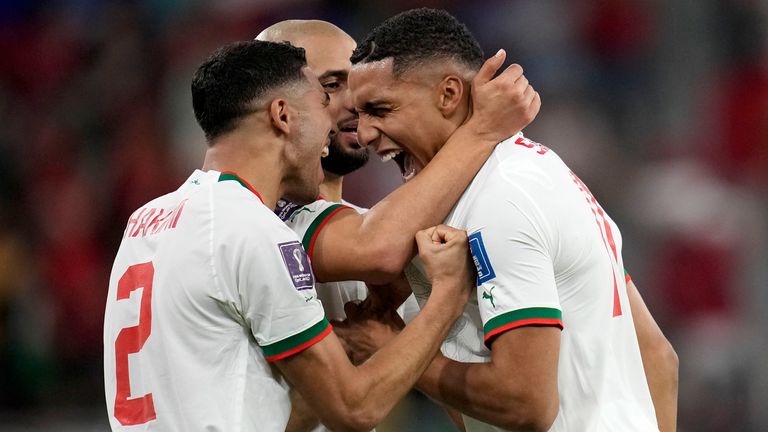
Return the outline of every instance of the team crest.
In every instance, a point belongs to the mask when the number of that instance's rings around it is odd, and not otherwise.
[[[301,244],[297,241],[278,244],[283,260],[290,275],[295,288],[300,291],[314,288],[314,278],[311,266],[308,257]]]

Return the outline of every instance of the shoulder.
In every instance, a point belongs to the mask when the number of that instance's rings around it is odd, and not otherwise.
[[[346,203],[337,203],[329,201],[323,199],[319,199],[309,204],[301,205],[282,199],[277,202],[274,212],[283,222],[290,223],[296,222],[297,219],[312,219],[326,211],[330,211],[339,208],[352,207]]]

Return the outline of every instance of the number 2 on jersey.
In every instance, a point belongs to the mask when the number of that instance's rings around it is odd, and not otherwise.
[[[128,399],[131,395],[129,372],[128,355],[139,352],[151,333],[151,301],[154,272],[154,267],[151,261],[130,266],[119,280],[117,291],[117,301],[129,298],[131,293],[138,288],[143,288],[140,305],[138,326],[122,328],[115,342],[116,374],[116,393],[114,405],[114,416],[123,426],[143,424],[156,418],[152,393],[148,393],[138,398]]]

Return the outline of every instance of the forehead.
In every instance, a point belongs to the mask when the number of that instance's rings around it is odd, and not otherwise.
[[[319,82],[318,75],[311,67],[307,66],[302,68],[303,75],[307,78],[306,86],[311,90],[314,90],[321,93],[325,93],[323,89]]]
[[[307,35],[296,41],[295,45],[304,48],[308,65],[319,75],[330,70],[339,70],[348,71],[351,67],[350,57],[356,46],[355,41],[350,37],[341,33],[338,34]]]
[[[349,77],[349,85],[353,94],[354,104],[359,107],[367,103],[376,101],[391,100],[400,96],[404,82],[396,78],[393,73],[392,58],[379,61],[354,65],[351,70]]]

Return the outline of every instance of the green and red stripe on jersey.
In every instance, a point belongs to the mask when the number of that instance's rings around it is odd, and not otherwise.
[[[536,307],[531,308],[520,309],[503,313],[489,320],[484,326],[484,343],[490,350],[491,341],[494,337],[506,331],[524,326],[535,325],[539,325],[556,326],[563,330],[562,316],[562,312],[556,308]]]
[[[302,242],[305,250],[311,259],[315,242],[320,232],[325,225],[334,215],[343,210],[348,209],[355,210],[350,207],[342,204],[333,204],[328,207],[319,214],[313,221],[308,228],[303,237]]]
[[[626,269],[624,269],[625,277],[625,283],[627,283],[627,284],[632,280],[630,275]]]
[[[263,200],[259,193],[245,180],[240,177],[235,173],[231,171],[222,171],[219,177],[218,182],[227,181],[235,181],[256,195],[263,204]]]
[[[332,327],[325,317],[322,320],[305,330],[297,334],[268,345],[261,346],[262,350],[267,361],[272,362],[286,358],[298,353],[310,347],[323,339],[331,333]]]

